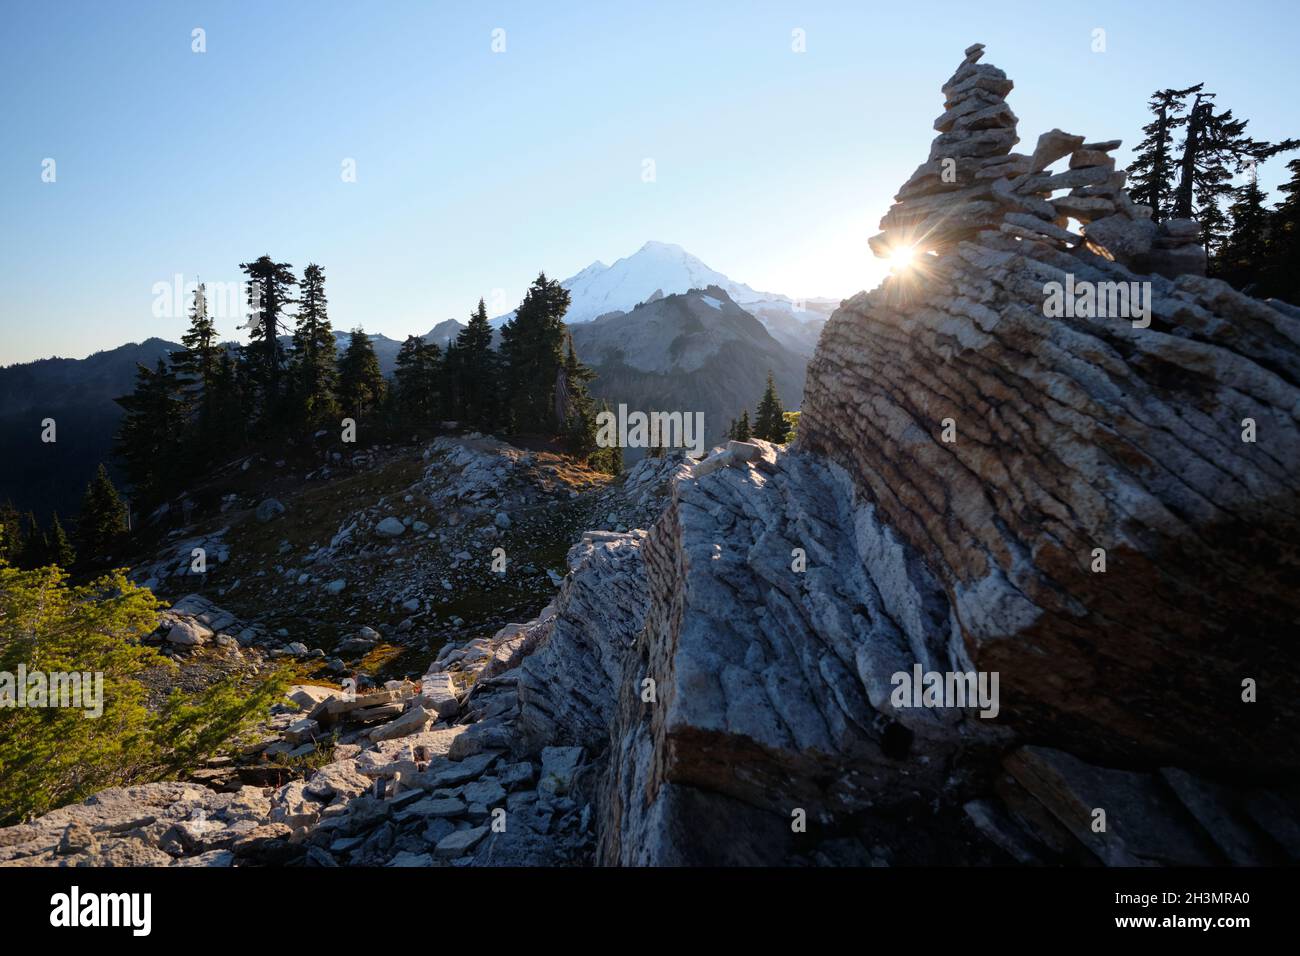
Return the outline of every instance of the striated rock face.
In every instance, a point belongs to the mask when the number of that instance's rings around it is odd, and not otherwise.
[[[640,547],[645,535],[642,530],[629,533],[589,532],[569,554],[571,572],[557,600],[560,610],[550,622],[544,653],[532,653],[519,664],[516,687],[521,707],[517,746],[527,753],[554,744],[584,746],[592,750],[605,750],[614,713],[614,687],[621,679],[626,651],[643,625],[647,596]],[[557,686],[566,689],[562,695],[555,692]]]
[[[933,153],[904,188],[872,245],[882,256],[909,246],[917,258],[877,290],[848,300],[829,322],[811,366],[796,447],[714,457],[676,482],[668,509],[638,549],[645,571],[645,616],[602,614],[583,641],[604,648],[579,681],[580,652],[521,697],[523,722],[576,690],[593,713],[613,713],[598,804],[598,859],[611,864],[1044,862],[1126,864],[1259,862],[1297,858],[1296,650],[1300,381],[1300,311],[1250,298],[1204,276],[1195,222],[1155,223],[1128,198],[1109,152],[1119,146],[1051,130],[1028,156],[1009,153],[1017,139],[1005,73],[980,64],[977,45],[947,85]],[[896,675],[917,671],[996,676],[995,707],[905,707],[891,696]],[[576,643],[540,644],[526,670]],[[574,717],[589,748],[595,727]],[[627,645],[618,669],[608,649]]]
[[[796,809],[815,819],[833,819],[911,797],[897,787],[896,768],[919,741],[928,756],[913,768],[914,784],[940,790],[964,773],[953,741],[989,737],[956,712],[916,711],[899,721],[879,709],[889,696],[889,674],[916,660],[947,666],[942,640],[930,639],[937,594],[922,567],[896,551],[879,525],[855,527],[843,476],[805,456],[779,455],[764,442],[761,456],[677,485],[675,498],[644,547],[650,602],[646,624],[622,681],[602,856],[607,863],[768,863],[794,852],[790,822]],[[883,592],[864,566],[861,545],[875,548],[896,576]],[[792,570],[796,547],[807,553],[807,571]],[[645,700],[646,680],[653,681],[654,700]]]
[[[1296,734],[1295,623],[1300,613],[1298,433],[1300,406],[1300,314],[1288,306],[1251,299],[1212,279],[1141,274],[1120,264],[1148,256],[1154,230],[1127,198],[1111,161],[1096,166],[1105,147],[1054,131],[1041,139],[1026,172],[1008,179],[1007,199],[972,237],[937,232],[939,253],[846,303],[829,323],[810,369],[799,450],[839,465],[851,476],[859,507],[883,523],[934,572],[951,611],[950,647],[983,670],[1000,670],[1008,721],[1024,733],[1049,734],[1099,758],[1173,760],[1263,774],[1300,769]],[[1070,197],[1040,202],[1062,207],[1108,192],[1081,240],[1042,219],[1010,212],[1025,191],[1043,193],[1054,185],[1074,185]],[[1122,282],[1148,309],[1054,309],[1053,289],[1110,290]],[[1056,181],[1035,171],[1068,154],[1071,168]],[[1259,703],[1242,703],[1242,680],[1259,682]],[[1078,187],[1083,170],[1105,170],[1106,182]],[[1102,230],[1115,255],[1093,242],[1093,225]],[[1105,572],[1094,571],[1094,549],[1105,549]],[[1165,225],[1193,238],[1196,233],[1176,221]],[[958,173],[979,182],[983,171]],[[1023,156],[1002,164],[1022,169]]]
[[[1152,324],[1140,330],[1124,318],[1043,318],[1042,286],[1051,281],[1127,281],[1132,275],[1108,262],[995,238],[965,246],[936,265],[936,276],[917,285],[917,302],[904,309],[891,304],[889,288],[848,301],[824,333],[800,426],[800,450],[837,463],[850,473],[862,506],[888,525],[906,547],[925,556],[953,609],[952,644],[983,670],[1001,670],[1008,709],[1026,730],[1064,734],[1099,756],[1174,759],[1252,769],[1297,768],[1295,670],[1295,623],[1300,606],[1297,578],[1297,383],[1297,318],[1203,278],[1151,278]],[[1242,704],[1242,680],[1261,684],[1260,702]],[[1255,424],[1256,442],[1241,440],[1246,419]],[[1097,548],[1105,550],[1105,573],[1094,571]],[[947,419],[956,440],[941,440]]]

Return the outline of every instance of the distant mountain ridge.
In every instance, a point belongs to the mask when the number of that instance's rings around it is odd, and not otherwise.
[[[609,313],[593,321],[569,326],[576,352],[598,375],[589,387],[593,395],[612,404],[626,403],[630,410],[703,412],[706,444],[722,442],[729,422],[747,409],[752,417],[770,370],[785,407],[797,409],[802,397],[806,359],[774,338],[754,316],[738,305],[722,287],[710,286],[705,289],[655,298],[626,313]],[[643,452],[625,449],[626,462],[638,460]]]
[[[99,461],[109,464],[116,480],[121,477],[111,463],[112,440],[123,411],[113,400],[133,389],[137,364],[152,365],[183,346],[158,337],[96,353],[84,359],[51,358],[0,368],[0,462],[0,501],[9,500],[22,511],[33,511],[44,526],[49,523],[51,510],[59,510],[65,517],[77,509],[84,489]],[[56,442],[41,442],[41,421],[51,417],[56,423]]]
[[[707,440],[718,441],[730,418],[755,405],[770,367],[786,406],[797,407],[802,390],[804,368],[834,303],[823,298],[798,304],[784,295],[761,292],[719,273],[677,245],[653,241],[610,265],[597,261],[562,283],[573,298],[565,318],[580,357],[601,376],[591,386],[594,395],[649,410],[705,411]],[[33,510],[44,523],[55,508],[66,516],[76,510],[83,490],[99,461],[112,465],[113,437],[123,411],[113,400],[134,389],[136,363],[151,365],[183,346],[158,337],[77,359],[52,358],[0,368],[0,453],[7,465],[0,474],[0,500],[8,498],[23,511]],[[384,375],[392,376],[402,341],[367,332]],[[446,318],[420,337],[444,350],[466,324]],[[41,419],[56,418],[59,442],[49,446],[39,442]],[[346,349],[350,331],[335,328],[338,350]],[[514,314],[493,319],[498,345],[500,326]]]
[[[776,339],[799,353],[811,356],[822,327],[839,301],[820,298],[798,302],[785,295],[758,291],[711,268],[679,245],[651,240],[633,254],[608,265],[598,260],[560,283],[571,294],[571,303],[565,318],[566,324],[576,327],[610,313],[630,311],[657,298],[712,286],[723,289],[732,301],[756,317]],[[501,326],[514,317],[513,311],[492,320],[494,326]]]
[[[93,354],[83,359],[52,358],[0,368],[0,459],[7,464],[0,471],[0,502],[9,500],[22,511],[33,511],[42,524],[48,524],[50,512],[57,510],[66,517],[77,510],[83,491],[100,461],[108,465],[115,482],[126,480],[112,457],[114,436],[124,410],[113,400],[134,390],[138,363],[151,367],[184,346],[155,337]],[[401,343],[382,335],[368,333],[384,375],[392,375]],[[454,334],[455,319],[437,324],[425,337],[428,341]],[[40,442],[41,420],[54,418],[57,439],[53,444]],[[335,330],[335,339],[340,352],[347,347],[350,332]],[[288,335],[280,340],[288,345]]]

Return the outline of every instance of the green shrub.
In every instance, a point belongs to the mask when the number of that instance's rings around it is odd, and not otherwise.
[[[287,679],[281,672],[250,685],[229,678],[191,696],[175,691],[157,712],[146,707],[146,688],[136,677],[148,667],[176,666],[154,649],[140,645],[140,639],[156,628],[160,603],[149,590],[133,585],[120,570],[109,573],[84,586],[69,586],[66,574],[54,565],[23,572],[0,561],[0,678],[9,694],[0,707],[0,825],[31,818],[109,787],[159,780],[201,761],[258,716],[282,694]],[[88,706],[11,707],[20,669],[28,673],[102,675],[102,709]]]

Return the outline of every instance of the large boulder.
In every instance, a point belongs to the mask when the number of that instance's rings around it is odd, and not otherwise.
[[[370,739],[375,742],[405,737],[423,731],[436,715],[422,707],[417,705],[409,709],[398,718],[374,729],[370,734]]]
[[[379,522],[375,527],[376,532],[384,536],[393,537],[400,536],[406,530],[405,526],[400,519],[389,515]]]
[[[212,630],[195,619],[182,617],[175,619],[166,633],[166,640],[170,643],[182,646],[196,646],[208,643],[213,637]]]

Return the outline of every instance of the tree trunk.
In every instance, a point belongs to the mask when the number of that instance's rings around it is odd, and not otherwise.
[[[1181,165],[1180,180],[1177,188],[1173,210],[1173,218],[1192,218],[1194,174],[1200,135],[1205,113],[1210,104],[1202,105],[1199,93],[1190,114]]]
[[[1157,147],[1153,162],[1151,203],[1154,221],[1159,222],[1164,218],[1165,212],[1162,203],[1162,195],[1166,181],[1167,151],[1166,138],[1168,134],[1168,103],[1162,103],[1158,115]]]

